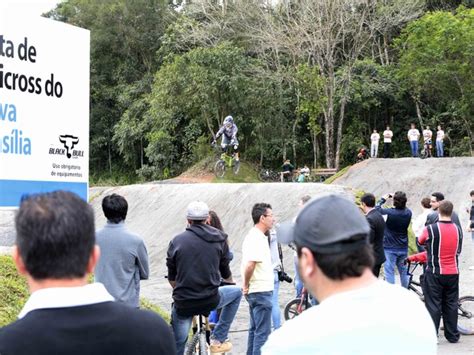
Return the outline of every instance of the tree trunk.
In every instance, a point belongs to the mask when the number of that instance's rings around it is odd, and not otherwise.
[[[327,99],[327,107],[326,111],[324,115],[325,125],[325,133],[326,167],[329,168],[333,168],[335,163],[334,148],[334,93],[335,89],[334,85],[334,76],[330,74],[328,77],[329,83],[328,82]]]
[[[141,136],[140,141],[140,164],[141,164],[140,168],[143,168],[144,162],[144,154],[143,143],[143,139]]]
[[[417,96],[413,95],[412,97],[414,101],[417,115],[418,120],[419,120],[420,128],[422,131],[423,127],[423,123],[422,119],[421,110],[419,103],[419,100]]]
[[[319,153],[318,134],[314,132],[312,134],[313,156],[313,168],[317,168],[318,167]]]
[[[347,99],[346,98],[347,94],[345,92],[343,97],[342,97],[340,105],[341,105],[340,110],[338,125],[337,134],[336,149],[335,164],[335,168],[339,170],[340,161],[340,157],[342,141],[342,133],[345,115],[345,107]]]
[[[108,157],[109,173],[111,177],[112,174],[112,165],[111,148],[110,140],[109,138],[108,147]]]

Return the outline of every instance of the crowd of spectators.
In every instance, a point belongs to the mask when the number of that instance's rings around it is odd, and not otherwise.
[[[243,296],[247,302],[250,321],[246,354],[341,353],[374,353],[382,349],[389,354],[411,353],[436,354],[437,334],[443,317],[445,338],[450,342],[458,342],[457,317],[457,302],[459,295],[459,258],[462,248],[462,229],[453,205],[438,191],[421,200],[422,212],[413,219],[404,191],[384,194],[377,203],[374,194],[366,193],[361,197],[359,210],[353,202],[336,194],[313,198],[302,196],[299,213],[293,221],[278,225],[271,205],[264,202],[254,204],[249,214],[254,225],[244,237],[241,247],[241,285],[236,285],[229,265],[233,257],[228,237],[216,212],[211,210],[205,202],[195,201],[189,204],[183,217],[184,231],[173,238],[168,246],[166,262],[173,300],[170,327],[156,313],[140,310],[140,281],[149,278],[148,256],[144,241],[125,226],[129,203],[118,194],[106,195],[101,204],[107,223],[96,232],[92,207],[72,193],[59,191],[25,197],[15,217],[16,241],[13,257],[19,273],[26,276],[31,295],[16,321],[0,330],[0,354],[47,354],[56,352],[72,354],[101,354],[134,353],[184,354],[193,316],[214,314],[214,325],[210,338],[210,353],[225,353],[232,349],[229,333]],[[282,244],[295,248],[295,277],[296,295],[300,296],[303,283],[316,304],[294,320],[282,324],[278,296],[279,284],[284,279]],[[407,265],[410,223],[417,241],[418,250],[426,259],[422,284],[425,300],[425,305],[408,289]],[[474,191],[470,191],[471,203],[466,209],[470,216],[469,231],[474,235]],[[417,319],[417,326],[406,331],[406,319]],[[94,272],[95,283],[90,284],[87,277]],[[395,269],[401,278],[398,286],[395,277]],[[343,323],[335,314],[345,315]]]

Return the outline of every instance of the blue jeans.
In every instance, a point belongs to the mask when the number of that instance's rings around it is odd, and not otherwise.
[[[418,157],[418,141],[410,141],[410,145],[411,149],[412,157]]]
[[[299,274],[298,264],[298,260],[297,256],[294,257],[295,275],[294,279],[295,283],[296,293],[296,298],[302,297],[301,296],[302,290],[304,285]]]
[[[223,343],[227,338],[230,327],[233,320],[238,309],[242,295],[241,288],[237,286],[224,286],[219,288],[220,301],[216,309],[221,309],[221,312],[219,320],[215,327],[211,337]],[[178,355],[184,354],[185,346],[192,322],[192,317],[182,317],[177,314],[175,309],[173,306],[171,318],[172,327],[174,334],[176,345]]]
[[[396,266],[398,270],[400,275],[401,285],[406,288],[408,287],[408,282],[407,267],[404,263],[405,259],[407,258],[408,252],[407,250],[395,249],[384,249],[386,260],[384,265],[385,275],[386,281],[392,284],[395,284],[395,276],[394,271]]]
[[[275,269],[274,272],[274,287],[272,297],[272,317],[273,329],[275,330],[281,327],[281,317],[278,298],[279,288],[280,282],[278,277],[278,273]]]
[[[249,305],[250,317],[250,327],[248,337],[247,355],[260,355],[262,347],[266,341],[271,331],[272,300],[272,291],[262,292],[250,293],[246,296]]]
[[[440,141],[436,140],[436,147],[437,153],[437,157],[442,157],[444,156],[443,141]]]

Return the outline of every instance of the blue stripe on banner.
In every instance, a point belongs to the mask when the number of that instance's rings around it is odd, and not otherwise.
[[[57,190],[62,190],[71,191],[87,201],[88,193],[88,183],[68,182],[44,181],[7,180],[0,180],[0,207],[18,207],[23,195],[29,194],[49,192]]]

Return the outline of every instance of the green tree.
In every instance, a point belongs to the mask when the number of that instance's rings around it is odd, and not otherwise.
[[[474,99],[474,10],[461,7],[456,12],[438,11],[427,14],[420,19],[409,24],[400,37],[396,42],[396,47],[400,51],[399,68],[399,75],[406,85],[420,101],[425,101],[425,113],[437,112],[439,118],[443,117],[443,122],[435,122],[446,125],[459,125],[463,127],[461,136],[467,137],[470,143],[468,150],[472,151],[473,131]]]

